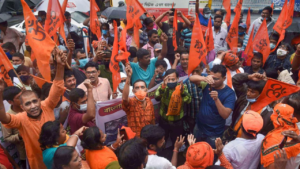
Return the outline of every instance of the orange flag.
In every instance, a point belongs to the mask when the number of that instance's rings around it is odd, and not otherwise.
[[[257,52],[262,53],[263,57],[263,64],[264,64],[268,57],[270,53],[270,43],[269,39],[268,30],[266,22],[266,19],[264,19],[264,21],[262,23],[255,36],[255,38],[253,42],[254,48]]]
[[[139,30],[142,28],[142,24],[141,24],[140,20],[136,20],[134,24],[134,40],[138,48],[139,48],[140,44],[139,34]]]
[[[237,50],[238,40],[238,28],[240,17],[241,10],[236,10],[236,12],[233,22],[226,38],[226,42],[227,42],[231,50],[236,54]]]
[[[247,31],[246,30],[247,34],[249,29],[250,28],[251,22],[251,15],[250,6],[248,9],[247,20],[246,18]]]
[[[102,39],[101,38],[100,22],[97,15],[97,12],[100,11],[100,10],[97,4],[96,4],[95,0],[90,0],[90,26],[91,32],[97,36],[98,40]]]
[[[243,0],[239,0],[234,10],[234,11],[236,14],[238,9],[241,13],[242,8]]]
[[[284,29],[281,33],[278,41],[274,49],[273,50],[272,49],[270,53],[274,52],[277,48],[278,46],[285,37],[285,34],[286,30]]]
[[[223,6],[225,9],[227,13],[225,18],[224,21],[227,25],[228,27],[230,25],[231,15],[231,7],[230,0],[223,0]]]
[[[63,4],[62,5],[62,9],[63,13],[65,13],[68,1],[69,0],[64,0]]]
[[[190,51],[189,56],[193,56],[189,58],[188,69],[188,75],[190,75],[195,68],[200,64],[203,59],[207,54],[207,49],[204,41],[200,23],[198,16],[197,14],[194,26],[192,32],[192,36],[191,40]]]
[[[251,61],[253,57],[253,38],[254,30],[253,28],[249,38],[247,45],[245,49],[245,53],[247,56],[246,65],[249,66],[251,65]]]
[[[272,11],[272,15],[273,15],[274,9],[274,3],[271,4]]]
[[[110,62],[109,68],[112,73],[113,89],[114,92],[116,92],[118,86],[121,80],[120,76],[120,72],[119,63],[116,58],[117,58],[118,54],[118,32],[117,25],[116,21],[113,22],[114,30],[114,41],[112,55]]]
[[[144,14],[146,11],[143,6],[142,6],[138,0],[126,0],[127,8],[126,14],[127,22],[127,28],[129,28],[133,27],[134,23],[136,23],[136,20],[139,20],[140,16]]]
[[[45,30],[50,36],[51,37],[55,35],[57,31],[57,30],[60,26],[64,24],[65,19],[64,14],[61,8],[60,4],[58,0],[49,0],[47,12],[47,15],[45,23]]]
[[[287,17],[287,11],[288,9],[287,4],[287,0],[285,0],[285,2],[283,6],[279,16],[273,28],[274,30],[280,34],[281,34],[281,33],[284,28],[284,23]]]
[[[178,27],[176,26],[178,26],[177,21],[177,11],[176,8],[174,12],[173,25],[173,26],[172,40],[173,40],[174,51],[176,51],[178,47],[177,44],[176,32],[178,31]]]
[[[214,48],[214,44],[213,33],[211,19],[209,19],[208,25],[208,29],[206,35],[205,42],[207,49],[208,52],[212,51]]]
[[[131,54],[127,51],[126,40],[127,31],[127,27],[126,27],[122,30],[120,39],[119,44],[119,48],[120,52],[117,58],[116,57],[117,61],[126,60],[126,62],[128,62],[128,58],[130,55]]]
[[[300,87],[286,83],[273,79],[268,79],[268,80],[262,92],[258,98],[256,102],[251,105],[251,109],[255,111],[260,111],[260,110],[274,101],[275,101],[281,98],[289,95],[296,92],[300,91]]]
[[[295,0],[290,0],[289,2],[287,16],[286,21],[284,25],[284,29],[288,28],[292,23],[293,19],[294,9],[295,4]]]
[[[46,83],[52,83],[54,82],[48,81],[46,80],[36,76],[32,75],[31,75],[34,79],[36,83],[39,87],[40,88],[42,89],[42,86]]]
[[[42,75],[46,80],[50,81],[51,78],[50,73],[50,67],[49,63],[51,55],[51,53],[55,47],[55,43],[46,32],[40,24],[25,1],[26,0],[21,0],[21,1],[23,8],[23,14],[25,19],[26,33],[28,40],[29,45],[31,46],[33,52],[37,54],[36,57],[39,70]]]
[[[1,46],[0,49],[0,69],[2,76],[2,77],[8,86],[13,86],[13,83],[8,73],[10,70],[14,69],[12,65],[2,48]]]

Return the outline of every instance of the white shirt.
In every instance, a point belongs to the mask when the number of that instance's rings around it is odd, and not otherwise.
[[[113,24],[109,23],[109,32],[111,37],[114,37],[114,29]],[[120,33],[123,29],[122,26],[119,26],[118,29],[119,34]],[[120,29],[121,31],[119,31]]]
[[[250,37],[252,30],[253,29],[254,29],[253,36],[254,38],[256,34],[262,23],[261,17],[260,17],[258,18],[252,22],[248,31],[248,36]],[[271,20],[268,24],[267,22],[267,27],[271,26],[274,21],[275,23],[275,21],[272,17]]]
[[[160,157],[156,155],[148,155],[148,161],[146,165],[145,169],[176,169],[176,167],[172,165],[172,163],[168,160],[166,158]]]
[[[212,27],[213,32],[214,44],[216,46],[224,47],[227,48],[227,44],[226,40],[227,34],[227,30],[226,30],[223,28],[221,26],[219,32],[216,33],[214,30],[214,27]]]
[[[69,33],[69,32],[73,32],[77,33],[78,29],[78,27],[72,24],[71,25],[69,28],[69,30],[66,23],[64,23],[64,27],[65,35],[66,39],[67,37]]]
[[[265,136],[261,134],[257,134],[257,138],[255,139],[251,139],[237,138],[226,145],[224,146],[223,151],[224,154],[227,159],[231,164],[234,169],[257,169],[257,167],[260,161],[261,144]],[[220,165],[220,161],[218,160],[216,164],[216,165]]]

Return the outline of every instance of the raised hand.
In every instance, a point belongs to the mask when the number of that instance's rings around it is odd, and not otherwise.
[[[208,83],[209,84],[213,84],[214,82],[213,77],[214,76],[210,75],[204,78],[204,82]]]
[[[167,42],[168,38],[168,36],[163,32],[161,35],[161,41],[163,42]]]
[[[132,74],[132,69],[129,62],[128,64],[127,62],[125,69],[126,73],[128,78],[131,78]]]
[[[218,137],[215,141],[216,149],[213,150],[216,155],[220,156],[222,153],[224,146],[221,139],[219,138]]]
[[[180,59],[180,55],[181,54],[177,53],[175,55],[175,60],[179,61]]]
[[[67,47],[70,51],[74,51],[75,49],[75,44],[73,40],[74,39],[68,39],[67,42]]]
[[[195,139],[193,134],[189,134],[187,139],[190,146],[194,144],[195,144],[196,140],[196,137]]]
[[[91,83],[90,79],[87,79],[83,82],[87,89],[92,89],[93,87]]]
[[[179,136],[181,137],[177,137],[177,139],[174,145],[174,151],[178,151],[182,146],[184,143],[185,145],[184,139],[186,138],[181,135]]]
[[[259,73],[255,73],[248,76],[249,81],[250,80],[255,81],[259,81],[264,79],[265,77],[265,76]]]
[[[82,136],[85,130],[89,128],[85,126],[82,126],[81,128],[74,132],[74,134],[79,135],[77,136]]]

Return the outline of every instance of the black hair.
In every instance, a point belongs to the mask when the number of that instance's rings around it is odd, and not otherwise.
[[[12,51],[16,52],[16,48],[15,45],[11,42],[7,42],[3,44],[2,47],[3,48],[10,50],[8,51]]]
[[[84,149],[93,150],[97,150],[102,147],[99,147],[99,145],[102,146],[103,142],[102,144],[100,140],[101,138],[101,134],[98,127],[96,126],[92,126],[94,127],[90,127],[84,131],[81,141],[81,145]]]
[[[17,57],[24,61],[24,55],[18,52],[17,52],[13,54],[12,53],[12,57]]]
[[[267,68],[265,71],[267,77],[270,78],[277,79],[279,75],[278,74],[277,70],[274,68]]]
[[[127,141],[119,148],[117,155],[120,166],[124,169],[138,169],[141,165],[145,163],[145,160],[148,154],[147,147],[146,149],[146,144],[142,139],[138,138],[134,138]]]
[[[64,71],[64,80],[66,80],[66,78],[70,78],[70,77],[74,76],[74,74],[72,70],[68,70],[68,69]]]
[[[264,7],[262,11],[267,10],[271,16],[273,10],[272,7],[268,6],[267,6],[265,7]]]
[[[39,138],[39,140],[38,140],[40,144],[41,149],[44,150],[48,148],[50,148],[57,144],[58,140],[60,136],[60,122],[57,120],[53,121],[49,121],[43,124]]]
[[[140,134],[140,138],[142,138],[146,140],[147,141],[148,149],[150,144],[155,145],[157,145],[157,142],[162,139],[165,135],[165,131],[161,127],[153,125],[149,124],[151,125],[147,125],[143,127]]]
[[[242,131],[247,137],[251,139],[252,137],[253,139],[257,137],[255,136],[254,136],[251,134],[249,133],[256,133],[257,135],[258,132],[250,130],[248,130],[248,133],[243,126],[243,124],[241,124]]]
[[[108,45],[114,46],[113,45],[114,41],[114,37],[108,37]]]
[[[76,49],[74,52],[74,56],[72,56],[76,59],[77,59],[77,55],[78,53],[85,54],[85,51],[82,49]]]
[[[239,43],[243,45],[243,40],[240,38],[238,38],[238,43]]]
[[[72,89],[69,93],[69,100],[72,102],[77,103],[79,99],[84,97],[85,95],[85,94],[84,90],[83,90],[79,88],[76,88]]]
[[[261,59],[259,60],[263,61],[263,55],[261,53],[257,52],[255,52],[252,59],[254,58]]]
[[[184,54],[190,55],[189,54],[186,50],[184,53],[183,51],[180,55],[182,56]]]
[[[179,78],[179,75],[176,69],[170,69],[166,71],[165,76],[165,77],[173,73],[175,73],[177,78]]]
[[[221,15],[223,18],[226,12],[225,10],[219,9],[221,10],[217,10],[221,12]]]
[[[277,33],[272,33],[269,38],[270,39],[276,40],[278,43],[279,38],[279,34]]]
[[[151,38],[153,34],[157,34],[159,33],[155,30],[150,30],[148,33],[148,38]]]
[[[282,42],[281,42],[279,46],[279,48],[282,44],[283,45],[287,48],[288,52],[289,53],[292,49],[292,47],[288,44],[290,43]]]
[[[145,81],[141,79],[136,80],[133,84],[133,89],[135,85],[135,84],[139,82],[144,82],[144,83],[147,88],[147,85]]]
[[[223,16],[219,15],[215,15],[214,17],[214,21],[218,18],[222,19],[220,20],[223,21]]]
[[[71,16],[70,12],[66,11],[64,15],[66,17],[70,17]]]
[[[90,61],[85,65],[84,69],[85,71],[90,67],[92,67],[96,68],[97,72],[99,69],[99,68],[98,64],[92,61]]]
[[[136,53],[138,59],[142,59],[144,56],[149,55],[150,55],[149,51],[145,49],[142,48],[138,49],[138,51]]]
[[[130,54],[130,56],[131,58],[135,58],[136,57],[137,49],[136,47],[130,47],[128,51]]]
[[[13,101],[14,97],[18,95],[21,91],[21,89],[15,86],[9,86],[5,88],[3,92],[3,100],[9,101]]]
[[[179,53],[180,55],[185,52],[187,52],[187,49],[186,48],[182,46],[178,46],[177,51],[176,49],[175,53]]]
[[[38,15],[42,15],[46,16],[46,12],[44,11],[38,11]]]
[[[71,161],[73,152],[77,150],[74,149],[76,148],[72,146],[60,146],[62,147],[58,147],[54,154],[53,160],[52,169],[63,169],[63,166],[68,166]]]
[[[212,69],[211,68],[211,72],[216,73],[220,73],[222,77],[225,77],[226,75],[227,70],[225,66],[223,65],[214,65]]]
[[[225,169],[227,168],[220,166],[216,165],[212,165],[205,168],[206,169]]]
[[[286,105],[287,104],[294,108],[294,114],[296,114],[300,115],[300,101],[299,103],[300,97],[300,93],[298,92],[292,94],[288,97],[287,101]]]
[[[165,60],[157,60],[155,64],[155,67],[157,67],[161,65],[165,68],[167,68],[167,62],[166,64]]]
[[[148,26],[155,21],[152,20],[152,18],[148,17],[144,19],[143,22],[144,25]]]
[[[263,80],[257,81],[253,81],[251,80],[246,83],[248,87],[248,88],[258,91],[260,93],[261,93],[266,83],[267,82]]]
[[[102,23],[100,29],[102,30],[104,26],[106,26],[108,30],[109,28],[109,24],[107,23]]]
[[[28,73],[29,73],[29,67],[28,67],[24,65],[20,65],[16,70],[17,73],[21,73],[19,72],[24,71]]]
[[[8,26],[8,22],[6,21],[2,22],[1,21],[0,25],[6,27]]]

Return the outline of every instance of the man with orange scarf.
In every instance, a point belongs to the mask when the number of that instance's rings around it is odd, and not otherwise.
[[[275,167],[274,156],[280,152],[279,147],[283,140],[287,131],[299,135],[299,130],[296,123],[298,122],[297,118],[293,117],[294,108],[287,104],[278,103],[274,108],[274,112],[271,116],[272,121],[275,129],[268,133],[264,139],[262,143],[261,152],[261,163],[266,169],[270,169]],[[294,143],[294,141],[291,137],[287,137],[287,141],[283,146],[284,151],[288,160],[287,164],[285,168],[298,168],[299,164],[300,144]]]

